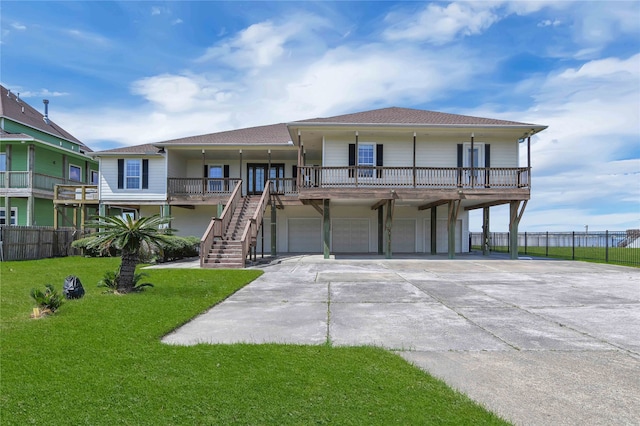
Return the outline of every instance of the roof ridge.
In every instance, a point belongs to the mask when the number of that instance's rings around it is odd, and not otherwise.
[[[0,85],[0,116],[4,117],[38,131],[46,133],[55,137],[64,139],[77,144],[84,150],[91,153],[93,151],[85,144],[48,117],[48,123],[44,119],[44,115],[34,107],[24,100],[19,97],[4,86]]]

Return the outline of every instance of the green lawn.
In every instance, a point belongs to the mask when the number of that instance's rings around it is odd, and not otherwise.
[[[0,350],[0,423],[4,425],[49,424],[129,425],[294,424],[505,424],[500,419],[393,354],[372,347],[340,348],[326,346],[260,345],[201,345],[193,347],[168,346],[160,343],[160,337],[218,302],[260,275],[260,271],[240,270],[235,271],[179,269],[150,270],[148,279],[156,285],[142,293],[123,296],[102,293],[95,285],[105,271],[116,268],[119,259],[76,258],[0,263]],[[59,291],[67,274],[78,274],[87,292],[84,299],[66,302],[54,316],[36,320],[28,318],[33,305],[29,297],[29,289],[52,282]]]
[[[522,245],[519,248],[519,255],[527,255],[572,260],[578,260],[595,262],[617,264],[627,266],[640,266],[640,248],[625,248],[611,247],[607,249],[603,247],[573,247],[543,247],[529,246],[525,249]],[[494,246],[491,251],[508,253],[508,247],[506,246]],[[471,246],[475,250],[481,250],[481,246]]]

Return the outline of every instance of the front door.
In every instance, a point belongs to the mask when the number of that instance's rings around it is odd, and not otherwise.
[[[248,195],[263,194],[265,184],[268,179],[272,180],[284,177],[284,164],[272,164],[271,167],[270,173],[267,173],[269,166],[268,164],[250,163],[247,166],[247,191]]]

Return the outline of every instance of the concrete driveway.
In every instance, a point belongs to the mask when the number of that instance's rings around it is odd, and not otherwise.
[[[284,258],[280,263],[263,267],[264,275],[223,302],[164,338],[165,343],[187,345],[202,343],[235,343],[240,342],[351,345],[378,345],[391,350],[514,423],[525,425],[574,424],[640,424],[640,269],[567,261],[484,259],[476,255],[453,260],[413,259],[324,260],[314,255]]]

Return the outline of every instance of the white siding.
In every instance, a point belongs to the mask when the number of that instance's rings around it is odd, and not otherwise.
[[[149,161],[149,188],[136,190],[126,189],[118,189],[118,173],[117,158],[107,157],[102,157],[100,163],[100,194],[101,202],[134,201],[161,201],[166,200],[166,186],[167,178],[164,157],[147,157]]]
[[[505,140],[499,141],[485,141],[490,144],[491,167],[518,167],[518,145],[517,141]]]
[[[413,164],[413,139],[412,135],[410,139],[400,140],[392,138],[379,138],[373,143],[383,144],[383,166],[388,167],[411,167]]]
[[[416,167],[457,167],[457,140],[447,141],[427,141],[418,139],[416,145]]]
[[[188,209],[175,206],[171,206],[171,210],[170,214],[172,218],[171,227],[177,230],[175,235],[186,236],[191,236],[202,237],[208,226],[212,218],[216,216],[218,209],[217,205],[209,205],[205,206],[196,206],[195,209]]]
[[[324,142],[323,154],[324,160],[323,166],[327,167],[348,166],[348,144],[355,141],[350,142],[346,140],[333,140],[325,139]]]

